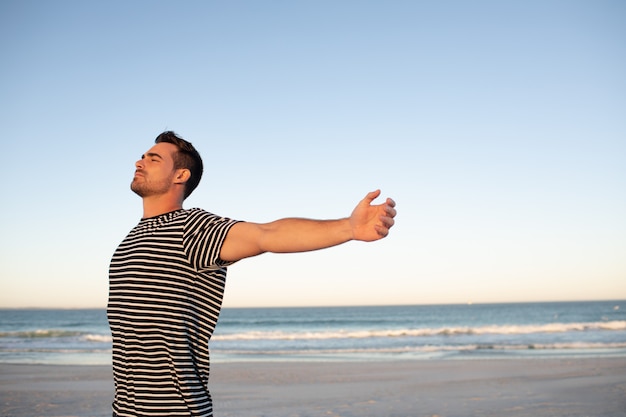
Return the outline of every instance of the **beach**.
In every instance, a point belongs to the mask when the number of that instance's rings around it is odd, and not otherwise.
[[[500,416],[523,417],[560,416],[626,417],[626,357],[611,358],[544,358],[485,360],[478,359],[359,362],[280,362],[229,362],[213,364],[210,384],[216,417],[294,417],[319,416],[368,417],[425,417]],[[112,374],[109,365],[32,365],[0,364],[0,416],[7,417],[109,416],[113,390]]]

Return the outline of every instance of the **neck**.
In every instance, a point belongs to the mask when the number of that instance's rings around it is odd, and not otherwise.
[[[163,199],[157,196],[153,197],[143,197],[143,218],[147,218],[154,217],[159,215],[177,210],[182,209],[182,201],[175,200],[169,199]]]

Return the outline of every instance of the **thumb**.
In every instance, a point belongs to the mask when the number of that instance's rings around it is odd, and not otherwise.
[[[362,201],[368,204],[370,204],[381,194],[381,190],[379,189],[376,190],[368,193]]]

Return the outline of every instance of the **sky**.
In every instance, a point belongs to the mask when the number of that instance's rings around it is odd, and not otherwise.
[[[358,201],[374,188],[397,201],[398,216],[388,238],[374,243],[350,242],[342,246],[304,254],[265,254],[230,266],[224,306],[237,307],[473,303],[626,299],[626,4],[622,1],[308,1],[4,1],[0,1],[0,124],[2,128],[1,174],[5,181],[0,228],[0,307],[104,308],[107,302],[109,261],[117,245],[142,216],[141,200],[129,190],[135,162],[163,130],[173,130],[196,146],[205,160],[204,180],[185,204],[239,220],[263,222],[285,217],[338,218],[348,216]]]

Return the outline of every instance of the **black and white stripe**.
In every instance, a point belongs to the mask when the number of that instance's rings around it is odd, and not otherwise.
[[[219,317],[224,290],[227,264],[219,260],[219,252],[226,235],[235,221],[208,213],[200,209],[181,210],[142,220],[133,228],[114,253],[109,270],[110,287],[107,313],[113,338],[113,370],[115,383],[114,416],[212,416],[212,404],[207,385],[209,373],[209,352],[208,343]]]

